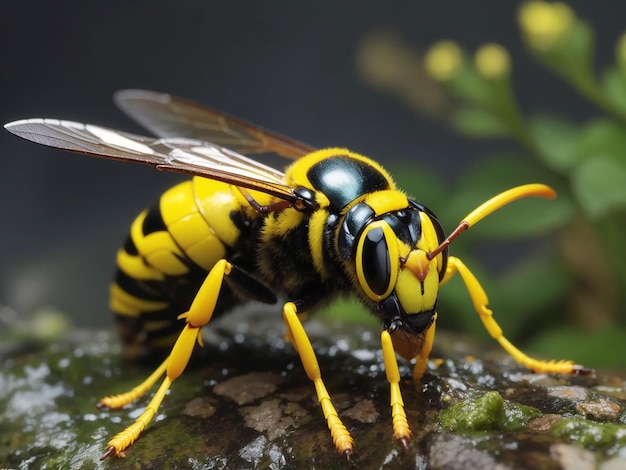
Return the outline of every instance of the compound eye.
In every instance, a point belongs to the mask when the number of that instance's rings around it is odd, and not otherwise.
[[[385,221],[375,221],[367,225],[359,237],[356,256],[356,265],[357,277],[361,286],[367,295],[374,301],[379,301],[390,295],[394,288],[397,279],[399,258],[395,233]]]

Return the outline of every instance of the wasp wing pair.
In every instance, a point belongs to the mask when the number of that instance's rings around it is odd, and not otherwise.
[[[245,156],[272,153],[291,159],[296,159],[315,150],[314,148],[220,112],[170,95],[140,90],[124,90],[115,94],[115,101],[122,110],[158,137],[152,138],[92,125],[63,120],[36,118],[16,121],[5,125],[7,130],[25,139],[48,146],[88,155],[147,164],[159,169],[196,175],[267,193],[278,198],[294,203],[297,199],[290,187],[284,184],[282,172]]]

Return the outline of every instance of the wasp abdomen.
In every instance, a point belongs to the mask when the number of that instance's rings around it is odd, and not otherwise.
[[[119,333],[124,343],[127,355],[133,357],[144,355],[149,349],[170,347],[175,340],[183,324],[177,321],[177,316],[187,310],[206,274],[218,260],[226,257],[232,253],[234,245],[240,237],[240,231],[233,220],[232,213],[241,214],[241,204],[230,185],[201,178],[195,178],[172,187],[162,195],[158,204],[142,212],[133,222],[127,241],[119,250],[117,256],[117,273],[111,288],[110,304],[115,315]],[[237,303],[234,296],[227,287],[220,298],[217,310],[222,311]]]

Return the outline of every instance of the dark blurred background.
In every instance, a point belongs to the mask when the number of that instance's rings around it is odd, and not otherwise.
[[[520,40],[516,17],[518,3],[498,0],[421,2],[411,1],[314,2],[170,1],[47,2],[27,0],[7,3],[2,6],[0,36],[1,57],[0,120],[5,122],[28,117],[59,117],[140,132],[111,102],[112,92],[125,88],[143,88],[172,93],[213,106],[316,146],[345,146],[393,166],[400,162],[442,174],[451,184],[461,179],[476,157],[489,153],[496,143],[466,139],[447,128],[442,119],[448,104],[446,96],[415,79],[415,88],[428,91],[411,106],[393,94],[381,92],[368,77],[363,56],[376,38],[387,38],[420,56],[434,41],[450,37],[471,51],[491,40],[505,45],[513,57],[516,90],[524,109],[556,108],[574,119],[587,119],[596,112],[556,79],[530,61]],[[135,215],[181,177],[137,166],[71,155],[29,143],[0,131],[0,214],[0,305],[4,314],[24,318],[49,305],[71,315],[77,325],[108,326],[108,283],[113,272],[115,253]],[[576,12],[595,26],[599,64],[612,60],[615,41],[626,25],[626,4],[620,0],[575,3]],[[415,194],[428,206],[429,194]]]

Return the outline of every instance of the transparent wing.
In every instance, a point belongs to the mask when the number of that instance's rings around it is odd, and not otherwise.
[[[122,90],[115,94],[115,102],[124,112],[158,137],[185,137],[207,141],[233,150],[244,155],[274,153],[286,158],[296,159],[315,150],[315,148],[213,109],[179,98],[166,94],[142,90]]]
[[[7,130],[22,138],[48,146],[88,155],[147,164],[159,169],[196,175],[264,192],[289,201],[296,201],[291,188],[284,184],[284,174],[280,171],[248,158],[234,151],[209,142],[181,137],[155,139],[93,125],[61,120],[36,118],[17,121],[4,125]]]

